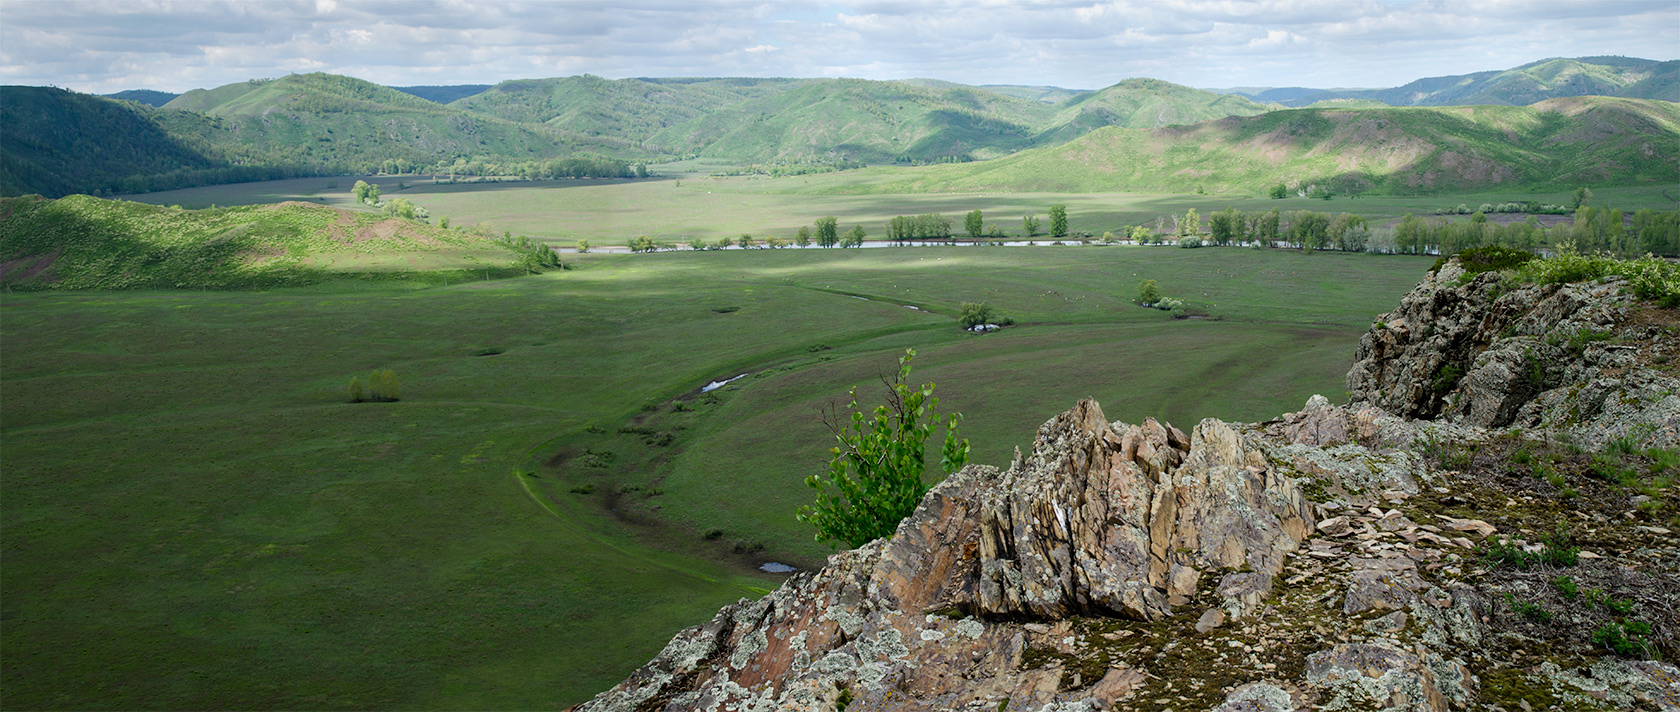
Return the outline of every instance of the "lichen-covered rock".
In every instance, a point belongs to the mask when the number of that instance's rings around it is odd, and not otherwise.
[[[1370,643],[1348,643],[1309,656],[1305,676],[1306,683],[1322,689],[1325,701],[1320,705],[1327,709],[1377,709],[1386,712],[1447,712],[1449,704],[1436,687],[1433,672],[1414,654],[1390,642],[1380,640]]]
[[[1635,432],[1644,432],[1647,445],[1672,446],[1680,442],[1680,381],[1634,363],[1634,347],[1616,341],[1645,338],[1645,330],[1623,323],[1633,304],[1619,280],[1561,285],[1511,285],[1493,271],[1469,278],[1453,259],[1407,294],[1397,309],[1382,316],[1363,338],[1348,377],[1352,409],[1372,407],[1407,418],[1445,420],[1478,427],[1545,427],[1569,433],[1592,446]]]
[[[1019,614],[1055,618],[1080,613],[1109,613],[1151,621],[1171,614],[1175,582],[1195,582],[1203,571],[1249,569],[1258,575],[1239,594],[1246,599],[1263,598],[1284,557],[1308,537],[1313,514],[1293,482],[1272,471],[1262,453],[1247,446],[1231,427],[1214,419],[1203,420],[1189,437],[1151,419],[1138,426],[1109,425],[1095,402],[1087,400],[1040,428],[1032,456],[981,489],[980,569],[973,609],[984,614]]]

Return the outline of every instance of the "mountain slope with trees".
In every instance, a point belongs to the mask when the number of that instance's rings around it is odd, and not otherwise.
[[[1507,70],[1420,79],[1396,88],[1318,92],[1295,97],[1282,103],[1292,106],[1303,106],[1329,99],[1370,99],[1394,106],[1504,105],[1524,106],[1548,99],[1586,95],[1680,101],[1680,61],[1659,61],[1622,57],[1547,58]]]
[[[1460,190],[1674,182],[1680,154],[1680,105],[1666,102],[1598,97],[1552,99],[1530,107],[1475,107],[1361,109],[1298,109],[1156,129],[1103,128],[1062,146],[1023,152],[987,163],[930,168],[908,177],[867,186],[873,192],[1015,191],[1024,192],[1094,192],[1131,190],[1208,191],[1262,194],[1273,184],[1313,193],[1428,194]]]

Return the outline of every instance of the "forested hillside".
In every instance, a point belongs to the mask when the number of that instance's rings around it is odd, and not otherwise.
[[[1588,97],[1550,100],[1531,107],[1476,107],[1359,109],[1297,109],[1152,130],[1104,128],[1062,146],[1030,151],[986,163],[931,168],[901,180],[869,185],[871,191],[990,191],[1093,192],[1125,190],[1212,191],[1258,194],[1279,183],[1293,192],[1423,194],[1472,189],[1675,181],[1680,152],[1680,105],[1657,101]]]
[[[1402,86],[1385,89],[1318,92],[1295,97],[1283,103],[1293,106],[1303,106],[1329,99],[1368,99],[1395,106],[1500,105],[1524,106],[1548,99],[1588,95],[1680,101],[1680,61],[1661,62],[1627,57],[1584,57],[1572,59],[1557,58],[1542,60],[1508,70],[1420,79]]]

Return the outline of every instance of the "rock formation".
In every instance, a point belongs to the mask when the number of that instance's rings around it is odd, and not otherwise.
[[[797,575],[768,596],[724,607],[710,622],[681,632],[652,662],[579,708],[588,712],[646,710],[1255,710],[1680,709],[1680,669],[1649,657],[1678,654],[1680,547],[1668,527],[1674,458],[1639,447],[1677,443],[1675,380],[1664,370],[1674,314],[1619,295],[1615,283],[1513,288],[1492,274],[1465,279],[1457,263],[1447,263],[1366,334],[1349,380],[1354,402],[1344,408],[1315,395],[1303,410],[1250,426],[1205,419],[1188,434],[1151,418],[1138,425],[1107,421],[1095,401],[1085,400],[1041,426],[1031,451],[1006,470],[972,464],[935,487],[892,537],[834,555],[823,570]],[[1628,440],[1612,457],[1589,449],[1617,438]]]

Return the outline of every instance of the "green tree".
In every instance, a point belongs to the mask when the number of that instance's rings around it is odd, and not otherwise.
[[[815,222],[817,243],[820,247],[829,248],[835,246],[838,241],[837,219],[832,216],[819,217]]]
[[[720,249],[726,249],[732,247],[734,244],[734,240],[729,237],[722,237],[717,243]]]
[[[965,228],[970,237],[974,238],[978,238],[982,236],[984,231],[984,222],[981,210],[976,209],[966,214],[965,220]]]
[[[379,402],[393,402],[400,399],[401,391],[400,383],[394,372],[390,369],[374,370],[370,375],[368,382],[368,395],[367,400]]]
[[[450,216],[445,215],[440,218],[439,224],[441,228],[446,229],[450,227],[451,220]]]
[[[1275,199],[1282,199],[1286,197],[1288,193],[1288,187],[1284,184],[1280,183],[1271,187],[1269,191],[1270,198]]]
[[[1138,245],[1144,244],[1150,238],[1151,233],[1146,226],[1138,225],[1133,228],[1130,234],[1131,239]]]
[[[363,383],[359,377],[352,377],[349,384],[350,403],[358,403],[365,400],[366,394]]]
[[[1140,282],[1138,286],[1138,303],[1145,305],[1152,305],[1157,303],[1161,300],[1162,296],[1156,280],[1152,279],[1145,279]]]
[[[707,245],[706,240],[701,237],[689,237],[686,241],[691,250],[697,251],[706,249]]]
[[[590,244],[589,240],[580,238],[576,244],[576,251],[581,254],[584,253],[588,253],[590,249]]]
[[[1179,227],[1180,237],[1188,236],[1192,237],[1200,235],[1201,225],[1201,220],[1196,209],[1190,208],[1180,222]]]
[[[1571,209],[1578,209],[1593,197],[1592,191],[1587,186],[1580,186],[1572,193],[1572,200]]]
[[[757,244],[751,234],[743,233],[736,242],[743,249],[751,249]]]
[[[1023,232],[1026,237],[1033,237],[1037,235],[1040,227],[1040,222],[1038,216],[1031,214],[1023,215],[1022,222]]]
[[[1068,232],[1068,223],[1066,206],[1062,204],[1051,205],[1049,210],[1050,230],[1051,236],[1057,238],[1065,237]]]
[[[861,247],[867,235],[866,231],[862,225],[856,225],[846,234],[846,238],[841,246]]]
[[[367,202],[371,186],[363,180],[357,180],[352,189],[353,197],[359,202]]]
[[[986,301],[978,303],[961,303],[961,316],[959,320],[960,325],[965,329],[978,325],[990,323],[993,317],[993,310]]]
[[[801,226],[796,233],[795,243],[802,248],[811,245],[811,232],[809,226]]]
[[[908,350],[900,360],[896,377],[888,383],[887,403],[867,414],[859,409],[855,387],[849,391],[848,417],[842,422],[837,415],[825,416],[824,422],[834,434],[838,444],[832,448],[827,476],[811,475],[805,482],[817,492],[815,503],[799,509],[797,518],[816,527],[815,539],[856,547],[893,533],[900,521],[912,513],[930,487],[922,478],[925,467],[925,445],[940,423],[933,383],[912,386],[907,383],[915,350]],[[950,414],[947,419],[940,467],[948,477],[966,464],[970,448],[967,441],[958,438],[959,414]]]

